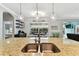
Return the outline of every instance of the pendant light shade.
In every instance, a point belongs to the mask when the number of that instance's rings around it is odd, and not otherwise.
[[[51,19],[55,19],[55,18],[54,14],[52,17],[51,15]]]
[[[39,17],[45,17],[46,13],[40,10],[38,10],[39,8],[38,7],[38,3],[36,3],[35,6],[35,11],[33,11],[32,10],[31,15],[37,19],[39,19]]]
[[[38,3],[36,3],[36,11],[37,9],[36,15],[36,19],[39,19],[38,12]]]
[[[20,11],[19,14],[20,12],[19,19],[23,19],[22,14],[22,4],[20,3],[19,9],[20,7]]]
[[[52,14],[51,19],[55,20],[54,9],[54,3],[52,3]]]

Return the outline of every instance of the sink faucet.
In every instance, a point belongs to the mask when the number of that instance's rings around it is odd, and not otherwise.
[[[40,44],[40,33],[38,33],[38,44]]]
[[[40,36],[38,34],[38,39],[33,40],[36,41],[34,42],[40,44]]]
[[[37,33],[37,35],[38,39],[35,39],[35,43],[41,44],[40,43],[40,33]]]

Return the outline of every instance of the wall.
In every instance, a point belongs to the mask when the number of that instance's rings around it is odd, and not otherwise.
[[[3,12],[2,14],[3,10],[3,8],[2,10],[0,6],[0,39],[2,39],[2,33],[3,35],[2,30],[4,29],[2,29],[3,17]]]
[[[52,33],[56,31],[57,33],[58,31],[60,35],[58,36],[62,37],[63,35],[63,21],[58,19],[55,20],[49,19],[49,34],[50,32],[49,36],[52,36]],[[53,30],[52,31],[51,26],[57,26],[58,28],[58,30]]]

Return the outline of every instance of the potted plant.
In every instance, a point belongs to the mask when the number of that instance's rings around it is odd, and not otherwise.
[[[58,38],[59,36],[59,32],[53,32],[53,37],[54,37]]]

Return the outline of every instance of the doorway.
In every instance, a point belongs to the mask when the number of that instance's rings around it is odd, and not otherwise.
[[[3,39],[6,39],[14,37],[14,18],[11,14],[7,12],[3,12]]]

